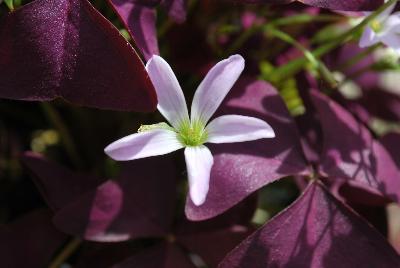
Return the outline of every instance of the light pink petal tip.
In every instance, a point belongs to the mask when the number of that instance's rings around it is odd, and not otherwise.
[[[359,42],[359,46],[362,48],[369,47],[379,42],[379,39],[376,34],[370,27],[366,27],[361,37]]]
[[[210,122],[206,129],[208,134],[208,138],[207,142],[214,143],[228,143],[250,141],[256,140],[264,138],[271,138],[275,137],[274,131],[270,125],[264,121],[257,118],[245,116],[237,115],[227,115],[218,117]]]
[[[209,188],[209,184],[210,174],[213,163],[213,157],[209,149],[202,145],[201,146],[191,147],[186,147],[184,152],[187,169],[188,173],[189,185],[190,197],[192,201],[196,206],[200,206],[205,202],[206,198]]]
[[[177,150],[183,148],[182,144],[178,140],[175,132],[169,130],[161,129],[156,129],[158,130],[153,130],[134,134],[127,136],[116,141],[107,146],[104,150],[106,154],[115,160],[120,161],[125,161],[143,158],[153,156],[166,154]]]
[[[160,112],[174,128],[178,128],[182,121],[188,121],[189,119],[188,111],[184,95],[177,79],[174,73],[168,63],[164,59],[154,54],[146,64],[146,69],[155,88],[158,100],[158,105],[157,107]]]
[[[191,110],[191,117],[192,121],[199,120],[206,123],[214,113],[239,77],[244,68],[244,60],[242,56],[238,55],[234,55],[226,59],[221,61],[214,66],[208,73],[197,89],[193,99]]]

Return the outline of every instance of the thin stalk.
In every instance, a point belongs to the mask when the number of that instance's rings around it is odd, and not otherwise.
[[[316,69],[323,78],[325,80],[329,83],[330,87],[334,88],[337,87],[337,82],[333,75],[325,65],[323,62],[322,62],[317,58],[306,48],[300,43],[298,42],[289,35],[286,33],[274,28],[269,27],[265,29],[268,31],[266,32],[277,38],[294,46],[302,52],[304,56],[310,63],[314,69]]]
[[[72,240],[68,242],[68,243],[59,254],[55,257],[51,263],[50,262],[49,268],[59,268],[73,253],[77,250],[81,243],[81,240],[77,238],[73,238]]]
[[[57,110],[49,103],[43,102],[40,104],[44,113],[49,121],[59,133],[61,137],[61,140],[69,157],[73,164],[77,167],[81,167],[81,159],[78,153],[77,149],[68,129]]]
[[[249,28],[242,32],[225,52],[225,56],[233,54],[236,51],[252,36],[257,33],[264,31],[266,26],[267,27],[285,26],[293,24],[302,24],[314,21],[338,21],[342,18],[338,16],[326,15],[320,15],[314,16],[307,14],[300,14],[289,17],[276,19],[270,22],[266,25],[256,25]]]
[[[372,21],[391,5],[397,2],[399,0],[390,0],[387,2],[366,18],[359,24],[340,35],[332,41],[319,47],[312,52],[313,55],[318,58],[333,50],[344,42],[351,40],[354,34],[363,29],[366,25]],[[279,80],[284,80],[294,75],[301,70],[308,61],[305,57],[302,57],[286,64],[276,69],[273,73]]]

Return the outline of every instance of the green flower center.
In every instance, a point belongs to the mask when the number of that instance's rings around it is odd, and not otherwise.
[[[196,122],[183,122],[178,130],[178,138],[183,145],[188,146],[197,146],[201,145],[206,142],[208,135],[205,129],[205,124],[199,121],[194,121]]]
[[[372,30],[376,33],[378,33],[382,31],[383,29],[383,25],[380,21],[375,19],[376,20],[372,20],[370,23],[370,26]]]

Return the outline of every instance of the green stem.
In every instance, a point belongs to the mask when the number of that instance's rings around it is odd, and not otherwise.
[[[13,0],[4,0],[5,5],[6,4],[10,11],[13,11],[15,9]]]
[[[305,59],[309,61],[314,69],[318,71],[322,78],[329,83],[330,87],[333,88],[337,87],[337,82],[333,75],[325,65],[325,64],[318,59],[307,49],[301,44],[294,39],[289,35],[286,33],[274,28],[269,27],[265,29],[268,31],[266,32],[277,38],[294,46],[298,49],[303,53]]]
[[[81,167],[81,163],[82,163],[80,158],[76,147],[66,125],[64,123],[60,115],[54,107],[50,103],[42,102],[41,107],[44,113],[51,124],[56,128],[60,135],[63,144],[69,157],[73,164],[77,167]]]
[[[77,238],[73,238],[63,249],[60,253],[60,254],[55,257],[51,263],[50,262],[49,268],[59,268],[65,261],[66,260],[77,250],[81,243],[81,240]]]
[[[323,45],[319,47],[312,52],[313,55],[318,58],[333,50],[344,42],[349,41],[353,36],[356,33],[365,27],[369,23],[373,20],[378,16],[391,5],[397,2],[397,0],[390,0],[387,2],[366,18],[359,24],[340,35],[331,42]],[[286,64],[276,69],[273,73],[277,78],[279,80],[285,80],[289,77],[293,76],[302,69],[307,62],[307,58],[302,57]]]
[[[289,17],[281,18],[274,20],[270,22],[266,25],[259,25],[253,26],[246,30],[242,32],[239,36],[225,52],[225,56],[233,54],[236,51],[253,35],[260,32],[264,31],[266,27],[273,27],[289,25],[294,24],[301,24],[308,23],[314,21],[338,21],[342,18],[338,16],[326,15],[320,15],[314,16],[307,14],[300,14]]]

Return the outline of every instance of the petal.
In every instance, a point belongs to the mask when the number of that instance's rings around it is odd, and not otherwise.
[[[159,56],[154,55],[146,64],[146,68],[149,74],[151,80],[156,90],[158,101],[158,105],[157,107],[160,112],[168,121],[173,127],[178,128],[181,122],[189,120],[188,112],[186,102],[181,88],[174,73],[168,63],[164,59]]]
[[[104,151],[108,155],[115,160],[120,161],[124,161],[138,159],[153,156],[166,154],[177,150],[183,147],[176,137],[176,133],[172,131],[163,129],[154,130],[133,134],[120,139],[107,146]]]
[[[272,138],[276,136],[271,126],[263,120],[253,117],[237,115],[224,115],[226,116],[221,116],[214,119],[210,123],[206,128],[208,134],[208,138],[207,142],[214,143],[229,143],[236,142],[251,141],[260,139],[265,138]]]
[[[244,60],[242,56],[238,55],[234,55],[222,61],[221,61],[214,66],[208,73],[197,89],[192,103],[191,112],[191,116],[192,120],[200,120],[205,124],[207,122],[217,109],[240,75],[244,68]]]
[[[391,35],[384,36],[382,39],[382,43],[383,43],[387,46],[395,50],[396,50],[400,49],[400,35],[396,34],[389,34]]]
[[[198,146],[194,147],[189,147],[185,148],[185,159],[188,173],[190,193],[190,197],[195,205],[199,206],[204,203],[209,189],[209,181],[211,168],[213,164],[213,157],[210,151],[207,147],[203,146]]]
[[[360,47],[363,48],[371,46],[379,42],[380,41],[376,34],[370,27],[366,27],[360,39],[359,44]]]

